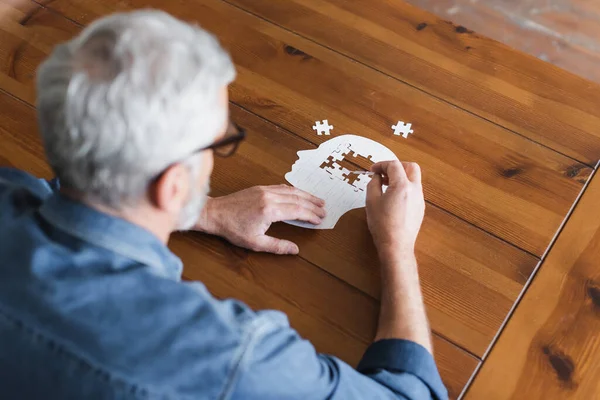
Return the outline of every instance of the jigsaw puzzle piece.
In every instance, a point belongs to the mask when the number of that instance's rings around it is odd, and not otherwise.
[[[348,154],[351,150],[350,151],[351,144],[349,143],[342,143],[336,148],[332,151],[332,155],[333,153],[344,154]]]

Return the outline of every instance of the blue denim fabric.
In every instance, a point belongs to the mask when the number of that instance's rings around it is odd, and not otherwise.
[[[387,340],[373,343],[356,370],[333,356],[316,353],[312,345],[291,329],[284,314],[276,311],[254,311],[238,301],[214,299],[202,284],[181,282],[182,262],[150,232],[123,220],[104,214],[57,194],[58,182],[39,180],[21,171],[0,168],[0,398],[5,399],[285,399],[446,399],[447,395],[431,355],[419,345],[405,340]]]

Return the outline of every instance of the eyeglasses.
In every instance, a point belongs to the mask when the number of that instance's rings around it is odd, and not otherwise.
[[[213,150],[214,154],[223,158],[229,157],[235,153],[239,146],[246,136],[245,130],[232,121],[230,121],[224,137],[220,139],[208,146],[196,150],[192,153],[196,153],[207,150]]]
[[[209,145],[195,150],[190,153],[188,157],[199,152],[207,150],[213,150],[214,154],[223,158],[229,157],[235,153],[238,148],[240,143],[246,138],[246,131],[232,121],[230,121],[226,131],[224,137]],[[151,180],[154,182],[159,179],[168,168],[168,167]],[[175,164],[173,162],[169,167]]]

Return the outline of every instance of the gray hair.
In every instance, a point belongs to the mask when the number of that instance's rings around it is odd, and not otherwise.
[[[135,204],[143,197],[152,178],[172,163],[186,159],[194,149],[210,144],[225,126],[227,110],[219,102],[220,91],[234,79],[235,71],[230,58],[213,35],[196,26],[189,25],[161,11],[143,10],[108,16],[93,23],[74,39],[58,46],[37,71],[37,102],[39,123],[48,160],[63,186],[79,191],[86,198],[116,208]]]

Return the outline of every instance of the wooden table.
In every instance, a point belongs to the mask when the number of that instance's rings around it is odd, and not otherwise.
[[[313,149],[328,139],[312,131],[315,121],[327,119],[336,126],[332,134],[351,133],[371,138],[390,148],[403,160],[417,161],[423,167],[427,213],[418,247],[423,289],[433,330],[436,360],[453,399],[459,397],[486,356],[517,301],[540,265],[544,273],[547,252],[594,171],[600,155],[600,87],[402,2],[389,0],[226,0],[151,1],[131,0],[53,0],[45,5],[28,0],[0,0],[0,161],[45,177],[52,176],[45,162],[35,123],[34,70],[56,44],[76,34],[93,19],[112,12],[152,6],[197,23],[216,34],[232,55],[239,74],[230,91],[232,116],[250,135],[236,157],[217,161],[213,178],[213,194],[222,195],[254,185],[281,184],[300,150]],[[355,365],[372,339],[377,318],[379,289],[378,266],[362,208],[344,215],[334,230],[312,231],[281,224],[273,227],[272,234],[298,242],[302,253],[295,258],[253,253],[201,234],[176,234],[169,245],[185,262],[184,278],[203,281],[217,297],[236,297],[256,308],[277,308],[287,313],[293,326],[320,349]],[[506,349],[495,351],[475,382],[473,393],[487,393],[473,398],[511,398],[508,387],[502,396],[492,397],[495,385],[502,385],[494,373],[496,364],[507,375],[518,373],[502,354],[510,351],[513,338],[523,353],[530,343],[516,334],[509,335],[510,328],[525,323],[537,307],[536,298],[525,297],[517,313],[498,345]],[[399,120],[413,122],[414,134],[405,139],[392,134],[391,126]],[[548,269],[565,261],[558,243],[548,258]],[[555,346],[547,345],[549,365],[556,365]],[[541,290],[557,291],[551,278]],[[556,379],[556,375],[539,373],[536,379]],[[581,215],[577,226],[593,222]],[[567,225],[563,235],[578,230]],[[597,282],[587,290],[597,295]],[[549,314],[553,309],[548,305],[540,305]]]
[[[542,59],[578,75],[600,83],[600,71],[597,67],[600,63],[600,2],[592,0],[414,0],[407,0],[408,3],[433,13],[444,19],[449,19],[505,44]]]

